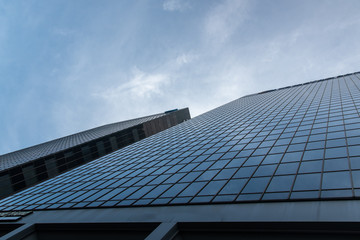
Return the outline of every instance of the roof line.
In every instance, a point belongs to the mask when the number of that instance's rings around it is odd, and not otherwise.
[[[351,75],[358,74],[360,73],[360,71],[355,72],[346,74],[339,75],[334,77],[330,77],[317,80],[315,80],[298,84],[292,85],[286,87],[282,87],[280,88],[267,90],[260,92],[252,94],[247,95],[243,96],[246,97],[251,96],[258,95],[275,91],[289,88],[301,86],[313,83],[325,81],[338,78],[347,76]]]

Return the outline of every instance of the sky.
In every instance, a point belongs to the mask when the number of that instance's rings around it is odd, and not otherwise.
[[[101,125],[163,112],[171,109],[188,107],[193,117],[245,95],[353,72],[360,71],[360,1],[356,0],[300,0],[215,0],[138,0],[78,0],[74,1],[54,0],[0,0],[0,155]]]

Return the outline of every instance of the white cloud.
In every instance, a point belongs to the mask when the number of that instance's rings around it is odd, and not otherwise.
[[[154,95],[159,95],[163,94],[162,88],[170,82],[169,77],[165,74],[157,73],[153,74],[149,74],[142,71],[135,67],[132,72],[133,76],[129,81],[125,83],[121,83],[120,85],[95,94],[97,96],[99,96],[107,100],[112,101],[116,99],[126,97],[139,100],[140,99],[146,99],[150,98]]]
[[[227,41],[244,21],[247,17],[249,4],[246,0],[227,0],[212,9],[207,16],[205,20],[205,28],[206,38],[213,42],[217,44],[221,44]]]
[[[164,73],[151,73],[140,70],[135,67],[128,74],[124,74],[121,69],[113,69],[107,73],[101,72],[90,75],[85,75],[81,72],[75,71],[68,77],[69,91],[73,91],[71,98],[67,100],[63,100],[57,104],[57,107],[53,114],[56,121],[58,121],[57,126],[59,135],[64,135],[81,130],[87,129],[105,124],[148,115],[164,111],[167,109],[166,104],[167,95],[164,93],[171,82],[169,76]],[[84,82],[79,83],[77,79],[82,79],[86,76],[89,84],[85,87],[82,83]]]
[[[182,53],[184,54],[180,54],[176,59],[176,62],[178,66],[182,66],[182,65],[191,63],[192,62],[199,57],[198,55],[191,53]]]
[[[194,36],[194,41],[199,43],[186,48],[176,45],[171,52],[158,52],[151,65],[133,61],[129,67],[119,60],[121,55],[128,47],[135,28],[131,28],[124,32],[120,31],[116,43],[108,42],[95,48],[90,44],[86,45],[82,42],[72,66],[72,72],[68,78],[70,87],[78,86],[77,92],[86,91],[94,93],[75,99],[83,109],[90,105],[94,116],[86,112],[84,116],[94,126],[104,123],[146,115],[172,108],[188,106],[193,116],[197,115],[229,101],[248,94],[313,79],[313,73],[331,63],[319,57],[318,45],[307,39],[313,39],[320,28],[312,25],[310,30],[303,26],[298,24],[284,32],[271,34],[261,38],[253,38],[251,42],[244,44],[240,33],[243,28],[247,27],[243,22],[249,18],[252,8],[247,1],[240,0],[236,1],[227,0],[218,3],[202,16],[198,27],[205,30],[198,36]],[[164,1],[164,10],[171,11],[179,11],[182,1]],[[67,125],[72,125],[76,116],[69,116]],[[140,67],[130,70],[133,65]],[[85,91],[83,85],[89,86]],[[84,102],[81,98],[89,99]],[[337,67],[343,68],[344,64]]]
[[[163,10],[168,11],[179,11],[181,12],[190,8],[190,4],[187,2],[180,0],[165,0],[163,3]]]

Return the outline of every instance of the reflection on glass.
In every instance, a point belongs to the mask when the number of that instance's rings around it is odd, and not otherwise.
[[[288,176],[274,176],[271,181],[266,191],[269,192],[286,191],[290,191],[295,177],[294,175],[290,175]]]
[[[219,194],[238,194],[241,190],[245,184],[247,180],[245,179],[233,179],[235,180],[230,180],[224,187],[220,192]]]
[[[270,179],[270,177],[262,177],[260,178],[254,178],[250,179],[250,180],[247,184],[242,192],[243,193],[260,193],[264,191]]]
[[[330,189],[347,188],[351,188],[350,176],[349,172],[330,172],[328,173],[324,173],[323,176],[322,189]]]
[[[293,190],[295,191],[308,190],[316,190],[320,188],[320,186],[321,174],[319,173],[315,174],[305,174],[297,175],[294,186]]]

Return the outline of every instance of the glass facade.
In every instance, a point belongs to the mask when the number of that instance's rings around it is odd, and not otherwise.
[[[190,114],[188,108],[176,109],[163,113],[121,122],[106,125],[54,140],[28,148],[0,156],[0,199],[8,196],[15,192],[34,185],[40,182],[58,175],[83,164],[115,151],[121,148],[140,140],[190,119]]]
[[[243,97],[176,126],[93,161],[0,201],[0,211],[85,208],[196,204],[306,200],[360,198],[360,73],[347,75],[264,92]]]

